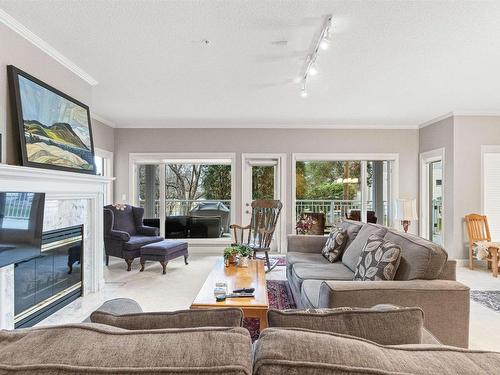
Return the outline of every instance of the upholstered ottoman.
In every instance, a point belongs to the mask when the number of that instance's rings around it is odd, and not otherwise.
[[[140,272],[144,272],[145,262],[148,261],[159,261],[163,269],[163,274],[166,274],[166,266],[169,261],[180,256],[184,256],[184,260],[186,265],[188,264],[188,246],[187,242],[176,240],[164,240],[162,241],[153,243],[142,246],[140,250],[140,259],[141,267]]]

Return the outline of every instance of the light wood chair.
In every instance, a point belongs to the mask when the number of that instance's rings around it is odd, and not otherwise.
[[[236,244],[243,244],[253,249],[253,259],[257,258],[256,254],[259,252],[264,252],[267,268],[267,272],[271,271],[276,265],[278,261],[271,263],[268,254],[273,236],[282,207],[282,203],[278,200],[254,200],[251,205],[252,209],[250,225],[242,226],[238,224],[233,224],[229,227],[234,231],[234,240]],[[248,229],[248,235],[245,239],[245,233]]]
[[[465,216],[465,220],[469,242],[469,266],[472,271],[474,264],[474,248],[477,241],[485,241],[488,248],[489,255],[486,259],[488,263],[488,269],[492,269],[492,273],[494,277],[498,277],[499,266],[498,268],[499,254],[499,244],[491,242],[491,237],[487,217],[483,215],[475,214],[470,214]]]

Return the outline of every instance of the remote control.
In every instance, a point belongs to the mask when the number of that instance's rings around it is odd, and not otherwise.
[[[237,289],[233,290],[233,293],[253,293],[255,290],[255,288],[239,288],[241,289]]]

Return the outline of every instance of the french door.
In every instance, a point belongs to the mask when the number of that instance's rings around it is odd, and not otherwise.
[[[284,252],[286,244],[284,239],[285,233],[285,198],[284,184],[285,174],[284,170],[285,164],[284,160],[286,156],[283,154],[242,154],[242,161],[242,223],[245,225],[250,222],[252,209],[251,206],[252,201],[259,199],[263,199],[280,200],[283,204],[283,208],[281,212],[271,245],[271,251]]]
[[[444,181],[444,149],[438,149],[420,154],[420,179],[421,183],[420,190],[420,235],[425,238],[444,247]]]

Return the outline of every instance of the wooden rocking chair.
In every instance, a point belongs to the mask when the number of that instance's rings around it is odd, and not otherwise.
[[[252,209],[250,225],[242,226],[237,224],[233,224],[229,227],[233,230],[235,244],[242,244],[250,247],[253,251],[253,258],[257,260],[257,252],[264,252],[267,268],[266,272],[271,271],[276,265],[278,261],[271,263],[268,254],[273,236],[282,207],[282,203],[278,200],[254,200],[251,205]],[[248,229],[248,235],[245,241],[245,233]]]
[[[489,255],[486,259],[488,263],[488,269],[492,269],[492,273],[494,277],[498,277],[499,266],[498,268],[499,254],[499,244],[491,242],[491,237],[487,217],[479,214],[470,214],[465,216],[465,221],[467,228],[469,243],[469,266],[471,270],[473,269],[474,255],[474,248],[478,241],[484,241],[491,244],[487,244]]]

